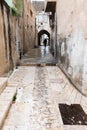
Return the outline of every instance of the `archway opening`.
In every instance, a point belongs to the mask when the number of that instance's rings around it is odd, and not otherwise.
[[[44,41],[46,41],[46,46],[50,46],[50,33],[49,32],[45,30],[41,30],[38,34],[38,45],[40,46],[44,46]]]

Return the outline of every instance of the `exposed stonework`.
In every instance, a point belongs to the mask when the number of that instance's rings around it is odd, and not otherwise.
[[[86,36],[87,32],[86,28],[87,24],[87,19],[86,15],[87,11],[85,0],[70,0],[72,1],[66,0],[59,0],[57,4],[57,19],[58,23],[57,24],[58,32],[57,32],[59,52],[60,58],[59,56],[60,65],[61,63],[63,67],[62,68],[68,73],[70,77],[74,82],[75,84],[78,88],[81,91],[85,94],[87,95],[87,73],[86,75],[87,69],[86,70],[87,62],[87,53],[85,50],[87,49],[87,45]],[[84,8],[84,9],[82,8],[83,6]],[[59,50],[60,49],[62,50]]]

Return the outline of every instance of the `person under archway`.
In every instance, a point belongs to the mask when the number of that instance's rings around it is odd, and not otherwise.
[[[44,45],[46,49],[47,43],[47,39],[44,39]]]

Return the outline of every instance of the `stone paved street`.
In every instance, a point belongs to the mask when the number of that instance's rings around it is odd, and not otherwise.
[[[87,98],[85,97],[81,94],[73,87],[65,76],[60,69],[56,66],[46,66],[42,67],[36,66],[32,67],[28,66],[20,66],[19,68],[14,70],[13,74],[11,75],[9,79],[8,84],[11,87],[17,87],[17,98],[15,103],[13,103],[12,107],[5,122],[4,126],[2,130],[87,130],[87,126],[73,126],[64,125],[60,114],[59,107],[58,108],[59,103],[65,103],[70,104],[74,103],[81,104],[81,105],[86,113],[87,113]]]
[[[43,63],[48,64],[52,64],[50,65],[55,64],[57,63],[55,56],[54,58],[50,51],[50,47],[48,46],[46,46],[46,49],[44,46],[40,46],[40,47],[32,49],[26,54],[22,57],[22,60],[20,62],[21,65],[25,65],[36,64],[41,64]]]

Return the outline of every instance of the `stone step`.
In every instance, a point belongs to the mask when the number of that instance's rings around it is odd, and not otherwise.
[[[7,78],[1,77],[0,78],[0,94],[1,94],[7,85]]]
[[[24,66],[39,66],[43,67],[48,66],[57,66],[57,64],[55,63],[24,63],[19,65]]]
[[[1,93],[0,98],[0,129],[1,129],[3,125],[7,115],[12,104],[13,98],[16,93],[16,88],[15,87],[11,88],[12,87],[6,87],[4,91]]]

